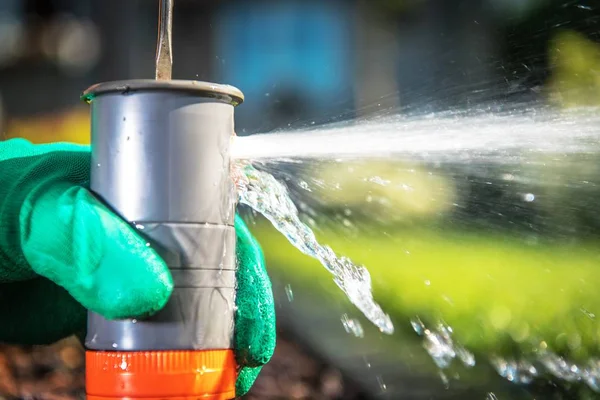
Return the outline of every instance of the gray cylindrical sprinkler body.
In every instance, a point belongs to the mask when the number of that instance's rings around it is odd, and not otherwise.
[[[186,393],[167,393],[170,389],[160,388],[165,393],[147,393],[137,387],[145,384],[130,382],[132,375],[151,372],[160,380],[160,365],[168,366],[165,376],[178,373],[197,380],[208,373],[231,363],[234,325],[236,274],[236,238],[234,224],[236,193],[230,174],[229,146],[234,132],[234,106],[244,101],[242,93],[232,86],[186,81],[135,80],[94,85],[84,93],[84,98],[91,104],[92,148],[91,190],[120,216],[135,226],[170,267],[175,287],[168,304],[154,316],[141,320],[130,319],[110,321],[90,311],[88,318],[88,330],[86,340],[88,397],[180,397]],[[113,367],[109,360],[114,356],[128,357],[129,374],[104,370],[121,367],[120,358]],[[189,360],[203,351],[212,351],[211,355],[197,366],[199,376],[193,378],[194,367]],[[121,388],[102,389],[106,385],[125,386]],[[208,362],[217,362],[217,366],[206,366]],[[225,386],[230,392],[232,383],[228,382]]]

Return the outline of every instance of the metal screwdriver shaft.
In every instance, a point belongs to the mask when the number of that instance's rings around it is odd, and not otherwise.
[[[172,66],[173,62],[172,53],[172,26],[173,0],[160,0],[158,34],[156,56],[156,72],[155,76],[156,80],[171,80],[172,74]]]

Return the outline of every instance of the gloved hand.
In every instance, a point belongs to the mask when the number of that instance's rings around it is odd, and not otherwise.
[[[87,308],[110,319],[142,316],[154,313],[166,305],[174,284],[167,266],[130,225],[111,212],[87,190],[90,171],[90,147],[70,144],[34,145],[22,139],[11,139],[0,144],[0,341],[21,344],[48,344],[75,333],[85,331]],[[235,226],[237,234],[238,282],[235,342],[236,357],[241,368],[236,386],[237,395],[244,395],[253,384],[261,368],[272,356],[275,344],[275,327],[274,304],[270,282],[265,269],[262,251],[239,216],[235,216]]]

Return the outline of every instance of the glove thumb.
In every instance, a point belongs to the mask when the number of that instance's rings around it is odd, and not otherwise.
[[[166,265],[141,236],[128,224],[112,212],[83,187],[67,182],[55,182],[39,186],[29,193],[23,204],[19,215],[21,248],[28,263],[36,273],[47,278],[68,291],[71,296],[86,308],[98,313],[108,319],[148,316],[164,307],[173,289],[172,278]]]

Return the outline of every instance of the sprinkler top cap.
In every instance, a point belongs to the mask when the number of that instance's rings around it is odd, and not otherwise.
[[[142,79],[138,80],[131,80],[115,81],[100,83],[93,85],[83,92],[81,99],[89,104],[98,95],[115,92],[127,95],[137,92],[154,92],[161,91],[184,92],[204,97],[216,98],[236,106],[240,104],[244,101],[244,95],[240,90],[233,86],[200,81],[186,80],[167,80]]]

